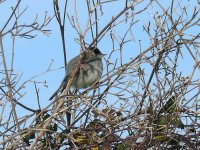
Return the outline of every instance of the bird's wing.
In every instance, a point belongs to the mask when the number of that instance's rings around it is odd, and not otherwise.
[[[73,72],[76,68],[79,63],[80,56],[79,55],[75,57],[68,63],[67,68],[66,74],[59,87],[55,92],[50,98],[49,100],[51,100],[60,92],[62,93],[66,87],[67,86],[69,77]]]
[[[70,61],[69,62],[67,66],[67,71],[65,71],[69,74],[72,74],[73,72],[79,64],[80,56],[79,55],[75,57]]]
[[[67,73],[64,78],[59,87],[50,98],[49,100],[52,100],[59,92],[63,92],[64,89],[67,84],[69,75]]]

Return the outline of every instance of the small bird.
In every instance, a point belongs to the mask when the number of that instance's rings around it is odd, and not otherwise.
[[[91,47],[91,48],[79,55],[75,57],[68,63],[66,71],[66,74],[60,86],[56,92],[50,97],[50,101],[51,100],[60,92],[62,93],[67,86],[69,79],[73,79],[71,86],[75,88],[76,89],[83,89],[88,87],[92,85],[100,79],[102,75],[103,69],[102,57],[106,54],[102,54],[98,48],[96,47]],[[75,74],[74,73],[78,65],[80,66]]]

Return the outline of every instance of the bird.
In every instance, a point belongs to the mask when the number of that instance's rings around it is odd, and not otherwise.
[[[55,92],[50,98],[50,100],[51,100],[60,93],[62,93],[66,88],[70,79],[72,79],[71,86],[76,89],[78,90],[80,89],[84,89],[88,87],[93,85],[95,83],[99,81],[102,76],[103,70],[103,64],[102,59],[105,54],[102,54],[100,50],[96,47],[92,47],[72,59],[68,64],[66,70],[66,74],[58,89]],[[78,65],[78,67],[79,67],[76,73],[75,71]],[[74,74],[74,78],[73,76]]]

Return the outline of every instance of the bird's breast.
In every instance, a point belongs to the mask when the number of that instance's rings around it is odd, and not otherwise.
[[[102,61],[98,60],[94,61],[93,61],[86,63],[88,64],[83,64],[85,65],[84,68],[80,69],[80,70],[75,77],[73,82],[72,85],[73,86],[78,89],[85,88],[86,88],[90,86],[96,82],[100,79],[102,75],[103,67]]]

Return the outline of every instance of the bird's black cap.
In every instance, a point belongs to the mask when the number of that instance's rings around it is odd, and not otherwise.
[[[96,47],[91,47],[91,50],[95,52],[93,53],[97,54],[95,55],[102,54],[98,48]]]

